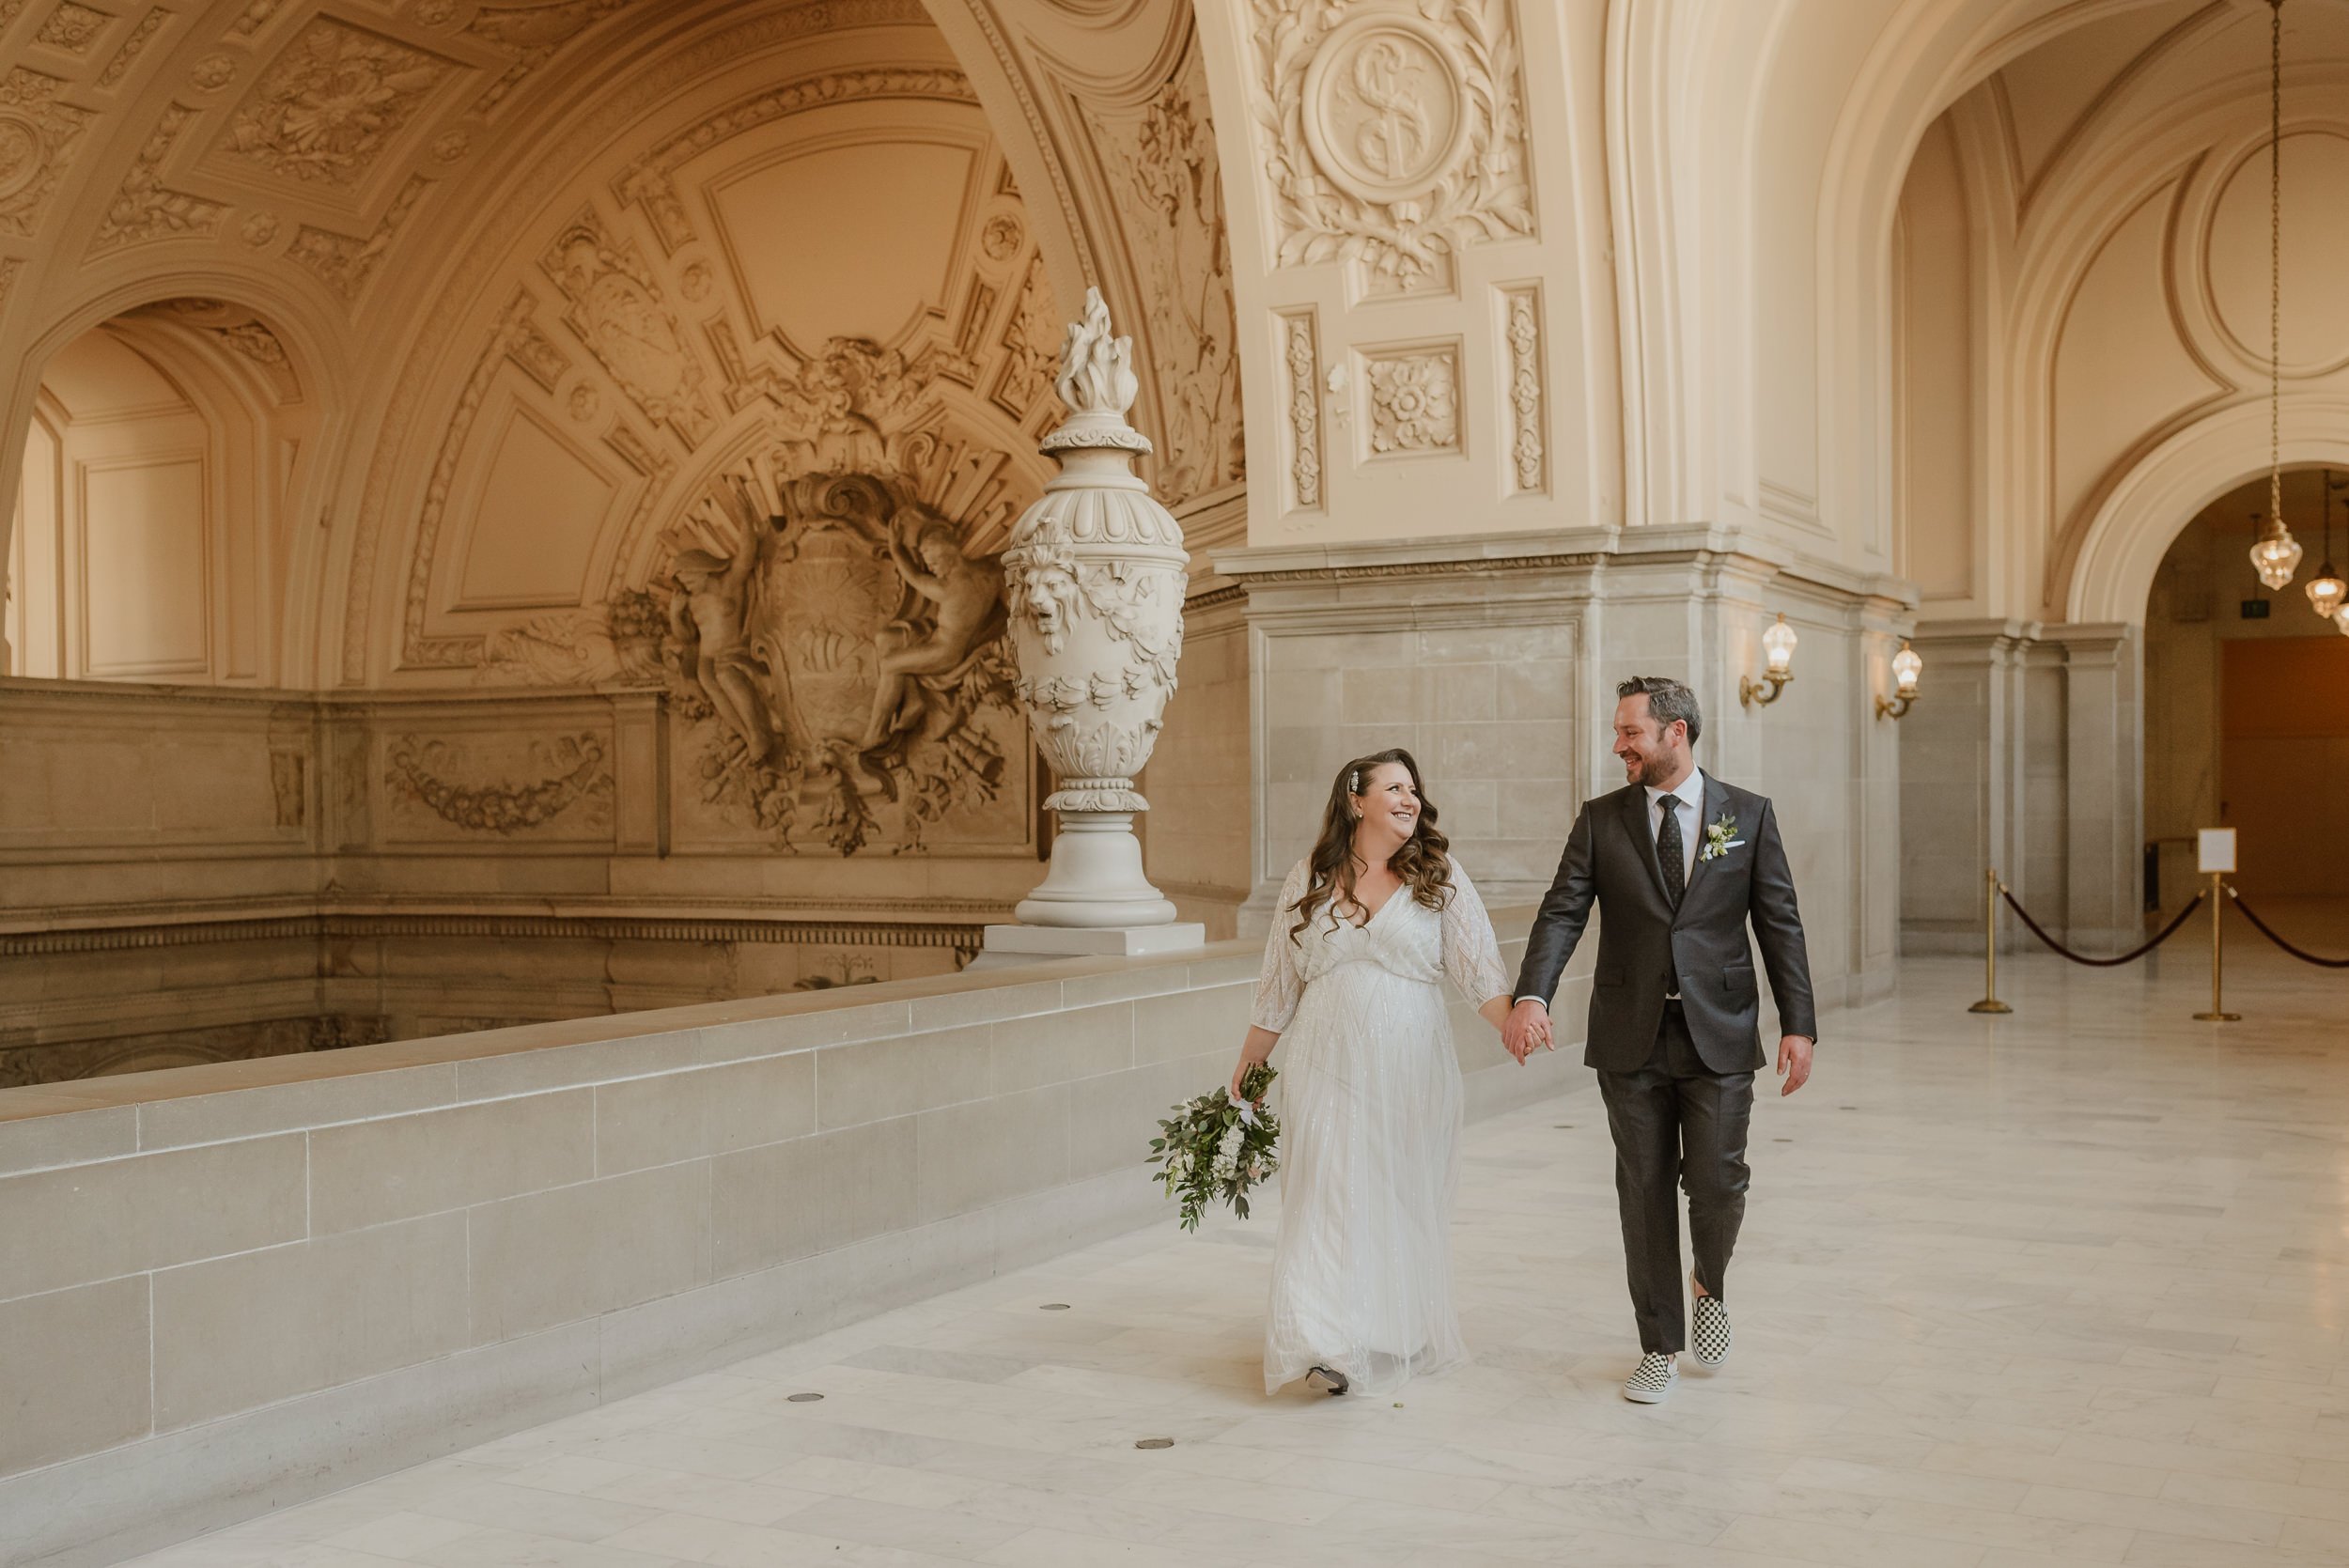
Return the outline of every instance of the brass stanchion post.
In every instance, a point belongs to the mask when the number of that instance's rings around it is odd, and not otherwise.
[[[2223,874],[2213,871],[2210,875],[2212,985],[2211,1010],[2194,1015],[2197,1021],[2240,1021],[2241,1016],[2222,1009],[2222,920],[2225,898]]]
[[[1997,900],[2001,888],[1995,868],[1988,868],[1985,875],[1985,996],[1968,1008],[1969,1013],[1994,1015],[2011,1014],[2012,1008],[1996,997]]]

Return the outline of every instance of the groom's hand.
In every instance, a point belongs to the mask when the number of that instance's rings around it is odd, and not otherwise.
[[[1776,1068],[1778,1075],[1786,1079],[1781,1088],[1781,1096],[1791,1094],[1802,1087],[1811,1075],[1813,1042],[1808,1037],[1793,1034],[1781,1036]]]
[[[1533,1050],[1547,1047],[1553,1048],[1548,1011],[1539,1001],[1530,998],[1517,1003],[1505,1021],[1502,1032],[1504,1047],[1521,1066]]]

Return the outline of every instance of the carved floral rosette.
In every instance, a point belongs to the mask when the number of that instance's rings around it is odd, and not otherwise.
[[[1017,523],[1003,554],[1012,638],[1019,672],[1016,689],[1059,784],[1047,808],[1068,813],[1135,813],[1148,808],[1131,783],[1152,753],[1175,681],[1182,641],[1188,558],[1177,521],[1131,471],[1133,458],[1151,448],[1123,417],[1136,392],[1128,338],[1110,339],[1107,312],[1097,291],[1088,290],[1086,319],[1070,327],[1058,385],[1072,415],[1041,444],[1063,469]]]

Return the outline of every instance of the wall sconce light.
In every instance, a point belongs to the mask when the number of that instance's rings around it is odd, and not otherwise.
[[[1798,640],[1781,612],[1773,625],[1763,632],[1761,639],[1767,665],[1762,681],[1741,676],[1740,698],[1742,706],[1765,706],[1776,700],[1785,684],[1791,681],[1791,658]]]
[[[1875,704],[1877,719],[1890,718],[1897,722],[1909,710],[1918,693],[1918,686],[1923,661],[1906,638],[1890,662],[1897,685],[1894,697],[1890,699],[1879,696]]]

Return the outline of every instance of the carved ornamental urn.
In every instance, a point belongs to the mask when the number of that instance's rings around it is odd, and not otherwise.
[[[1132,783],[1151,755],[1176,679],[1189,563],[1178,523],[1132,472],[1133,458],[1152,448],[1126,418],[1139,390],[1128,337],[1112,337],[1108,312],[1097,289],[1088,289],[1083,319],[1068,326],[1056,389],[1071,413],[1040,445],[1063,470],[1016,524],[1002,556],[1019,676],[1016,689],[1059,785],[1046,802],[1060,823],[1046,878],[1016,910],[1024,925],[1069,928],[1159,926],[1174,924],[1177,910],[1147,879],[1132,822],[1148,806]]]

